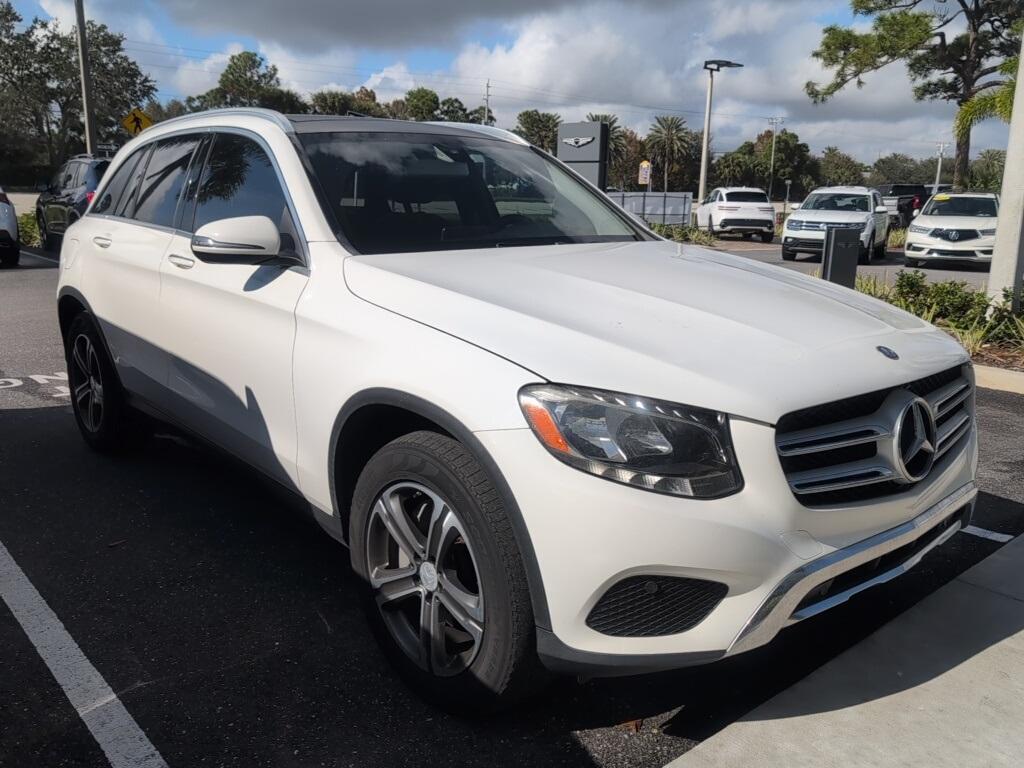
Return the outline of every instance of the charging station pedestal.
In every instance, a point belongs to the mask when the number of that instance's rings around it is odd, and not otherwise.
[[[857,270],[861,247],[859,231],[854,229],[834,228],[829,228],[826,233],[822,259],[822,277],[826,280],[853,289],[855,285]]]

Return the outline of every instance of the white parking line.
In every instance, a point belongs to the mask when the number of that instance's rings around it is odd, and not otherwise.
[[[0,594],[71,703],[105,754],[112,768],[167,768],[167,764],[100,674],[92,665],[56,616],[0,541]]]
[[[52,263],[59,264],[59,258],[55,258],[34,253],[28,251],[22,250],[21,255],[25,256],[29,256],[51,262]]]
[[[996,532],[974,526],[975,525],[968,525],[962,529],[963,532],[972,535],[1002,543],[1010,542],[1015,536]]]

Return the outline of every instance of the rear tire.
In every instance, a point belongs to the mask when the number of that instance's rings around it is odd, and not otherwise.
[[[767,244],[772,243],[774,240],[775,234],[766,232],[760,235],[761,242]]]
[[[459,712],[495,711],[510,706],[538,689],[547,676],[536,654],[533,614],[523,563],[502,499],[483,468],[462,444],[444,435],[421,430],[393,440],[370,459],[357,481],[351,508],[350,534],[352,566],[364,585],[364,601],[370,623],[390,660],[408,683],[428,699],[449,710]]]
[[[59,243],[57,236],[50,234],[46,226],[45,221],[42,217],[37,217],[37,223],[39,231],[41,249],[45,252],[51,253],[58,249]]]
[[[93,317],[88,312],[82,312],[73,319],[65,341],[65,351],[72,408],[82,437],[91,448],[101,453],[117,453],[133,445],[140,433],[138,425],[134,423],[121,386]]]
[[[713,238],[718,238],[713,224],[713,218],[709,215],[707,227],[707,234]]]

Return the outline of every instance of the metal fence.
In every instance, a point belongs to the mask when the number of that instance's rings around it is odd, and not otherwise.
[[[690,225],[693,194],[689,192],[665,192],[659,193],[642,191],[644,192],[607,192],[608,197],[629,213],[648,222],[663,224]]]

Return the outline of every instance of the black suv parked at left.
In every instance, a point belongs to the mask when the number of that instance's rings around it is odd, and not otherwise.
[[[47,250],[54,250],[59,243],[59,239],[70,225],[83,215],[110,163],[109,159],[97,158],[84,154],[71,158],[60,168],[48,184],[41,185],[40,194],[36,204],[36,215],[43,247]]]

